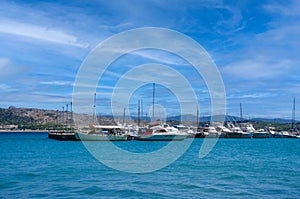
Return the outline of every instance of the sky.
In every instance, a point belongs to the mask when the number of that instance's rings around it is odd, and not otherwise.
[[[175,0],[171,1],[161,0],[146,1],[142,0],[78,1],[11,1],[1,0],[0,8],[0,107],[6,108],[10,106],[49,109],[60,109],[72,100],[73,89],[79,69],[84,61],[99,43],[116,34],[136,28],[153,27],[166,28],[177,31],[191,38],[200,44],[207,52],[214,62],[220,72],[226,92],[226,113],[232,115],[239,115],[239,105],[242,103],[244,117],[249,118],[258,117],[291,119],[292,114],[293,98],[296,97],[296,119],[300,119],[299,109],[300,103],[300,1],[296,0],[283,1],[275,0],[247,0],[243,1],[207,0]],[[103,81],[97,89],[99,112],[103,114],[110,112],[104,108],[110,105],[110,92],[116,84],[119,71],[127,72],[137,66],[148,62],[165,64],[180,71],[187,77],[196,91],[201,114],[209,115],[211,106],[210,95],[201,77],[195,76],[193,70],[182,70],[181,66],[186,65],[185,61],[172,54],[155,50],[144,50],[122,57],[112,64]],[[157,106],[164,107],[167,114],[177,115],[178,101],[175,94],[162,86],[157,85]],[[138,99],[144,99],[144,110],[151,110],[151,84],[139,87],[131,98],[128,107],[134,113]]]

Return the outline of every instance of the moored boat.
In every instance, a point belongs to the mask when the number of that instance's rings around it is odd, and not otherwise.
[[[146,132],[142,133],[135,137],[136,140],[145,141],[180,141],[184,140],[187,136],[188,135],[184,133],[180,133],[177,128],[171,127],[163,127],[159,125],[155,125],[157,126],[153,126],[147,129]]]
[[[215,127],[211,126],[207,126],[209,127],[204,127],[203,129],[204,137],[207,138],[219,138],[221,136],[221,132],[218,132]]]
[[[232,123],[229,123],[227,124],[229,129],[230,129],[230,132],[227,133],[226,138],[250,138],[252,137],[252,133],[246,132],[247,131],[242,131],[240,127],[236,126]]]
[[[265,131],[262,129],[261,130],[255,131],[253,132],[252,137],[255,138],[269,138],[269,133]]]
[[[65,131],[61,130],[63,131],[52,131],[48,133],[48,138],[62,141],[77,141],[78,139],[76,137],[74,132],[72,131]]]
[[[75,132],[75,137],[80,140],[85,141],[125,141],[130,140],[129,138],[130,136],[124,132],[120,126],[106,125],[90,125],[90,130],[85,131]]]
[[[282,131],[274,133],[272,137],[275,138],[288,138],[289,137],[289,133],[286,131]]]

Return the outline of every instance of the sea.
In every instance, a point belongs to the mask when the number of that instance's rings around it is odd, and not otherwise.
[[[207,156],[199,159],[199,150],[205,139],[194,139],[191,145],[177,160],[162,168],[151,172],[141,173],[130,173],[110,168],[94,157],[81,141],[60,141],[49,139],[46,133],[29,133],[0,133],[0,198],[273,198],[300,198],[300,139],[277,138],[263,139],[219,139],[216,144]],[[129,149],[136,152],[142,149],[156,150],[165,146],[166,142],[133,141],[117,142],[118,147]]]

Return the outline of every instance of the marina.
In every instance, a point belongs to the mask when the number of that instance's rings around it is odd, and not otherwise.
[[[57,121],[57,127],[62,126],[73,131],[59,131],[49,132],[48,137],[52,139],[60,140],[103,141],[126,141],[130,140],[151,141],[183,141],[184,139],[195,138],[240,138],[244,139],[269,138],[300,138],[300,132],[295,128],[295,97],[293,100],[292,123],[292,129],[290,132],[286,131],[277,131],[276,128],[269,126],[259,129],[255,129],[252,122],[246,121],[243,118],[242,104],[239,105],[240,111],[240,121],[236,121],[232,118],[224,122],[210,122],[202,123],[202,126],[199,126],[199,111],[197,105],[196,121],[197,119],[196,126],[186,126],[176,121],[175,125],[160,120],[154,121],[155,115],[155,91],[156,87],[154,82],[152,85],[152,122],[148,122],[141,120],[141,110],[143,110],[143,100],[138,100],[138,105],[137,109],[138,113],[137,121],[132,120],[125,124],[125,107],[124,110],[122,121],[111,120],[109,124],[97,124],[102,120],[96,114],[96,107],[97,94],[94,92],[93,99],[93,113],[91,123],[87,126],[75,127],[73,119],[72,103],[70,103],[71,111],[68,113],[68,103],[66,110],[66,119],[62,116],[61,121],[65,121],[65,124],[61,124]]]
[[[256,130],[251,123],[241,123],[242,128],[234,126],[230,123],[227,123],[228,126],[226,127],[217,123],[212,126],[200,127],[195,129],[195,127],[186,127],[182,128],[183,125],[170,127],[169,125],[162,126],[162,125],[152,123],[147,127],[137,127],[134,129],[121,126],[105,125],[91,125],[79,131],[67,132],[61,131],[48,133],[48,138],[64,141],[80,141],[78,140],[87,141],[127,141],[131,140],[152,141],[181,141],[185,139],[196,138],[223,138],[252,139],[261,138],[259,139],[268,138],[299,138],[300,134],[297,130],[297,132],[277,131],[272,127]]]

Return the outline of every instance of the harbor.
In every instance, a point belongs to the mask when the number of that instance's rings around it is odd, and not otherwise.
[[[253,123],[244,119],[243,114],[242,103],[239,104],[240,112],[240,116],[238,121],[231,116],[219,117],[227,119],[226,121],[222,122],[211,121],[205,122],[199,122],[199,111],[197,105],[196,116],[196,125],[190,126],[182,124],[180,121],[163,121],[159,119],[155,122],[155,83],[153,83],[152,104],[152,118],[146,119],[142,115],[143,105],[142,100],[138,100],[137,107],[137,116],[136,120],[125,120],[126,117],[124,108],[123,118],[106,118],[106,122],[101,116],[96,116],[97,104],[97,94],[94,92],[93,99],[93,115],[88,117],[84,122],[85,125],[80,127],[76,127],[73,114],[72,103],[66,105],[66,112],[63,107],[62,115],[57,113],[57,129],[61,129],[54,131],[48,133],[48,138],[64,141],[121,141],[137,140],[142,141],[181,141],[185,139],[196,138],[235,138],[239,139],[274,138],[300,138],[300,133],[297,128],[295,118],[295,96],[293,102],[292,119],[290,131],[284,130],[278,130],[269,124],[263,127],[264,128],[255,129]],[[67,110],[70,105],[70,111]],[[210,117],[213,118],[219,118],[217,117]]]
[[[239,139],[249,138],[248,139],[284,138],[300,138],[300,133],[297,131],[292,132],[284,131],[278,131],[273,127],[267,127],[264,129],[260,129],[256,130],[251,123],[239,123],[237,126],[230,122],[225,125],[219,122],[210,125],[206,125],[203,127],[189,127],[182,125],[171,126],[167,124],[161,125],[158,123],[152,123],[145,127],[114,125],[91,125],[90,127],[86,127],[80,130],[66,131],[53,131],[48,133],[48,138],[64,141],[120,141],[138,140],[147,141],[181,141],[185,139],[197,138],[219,138],[230,139],[234,138]]]

